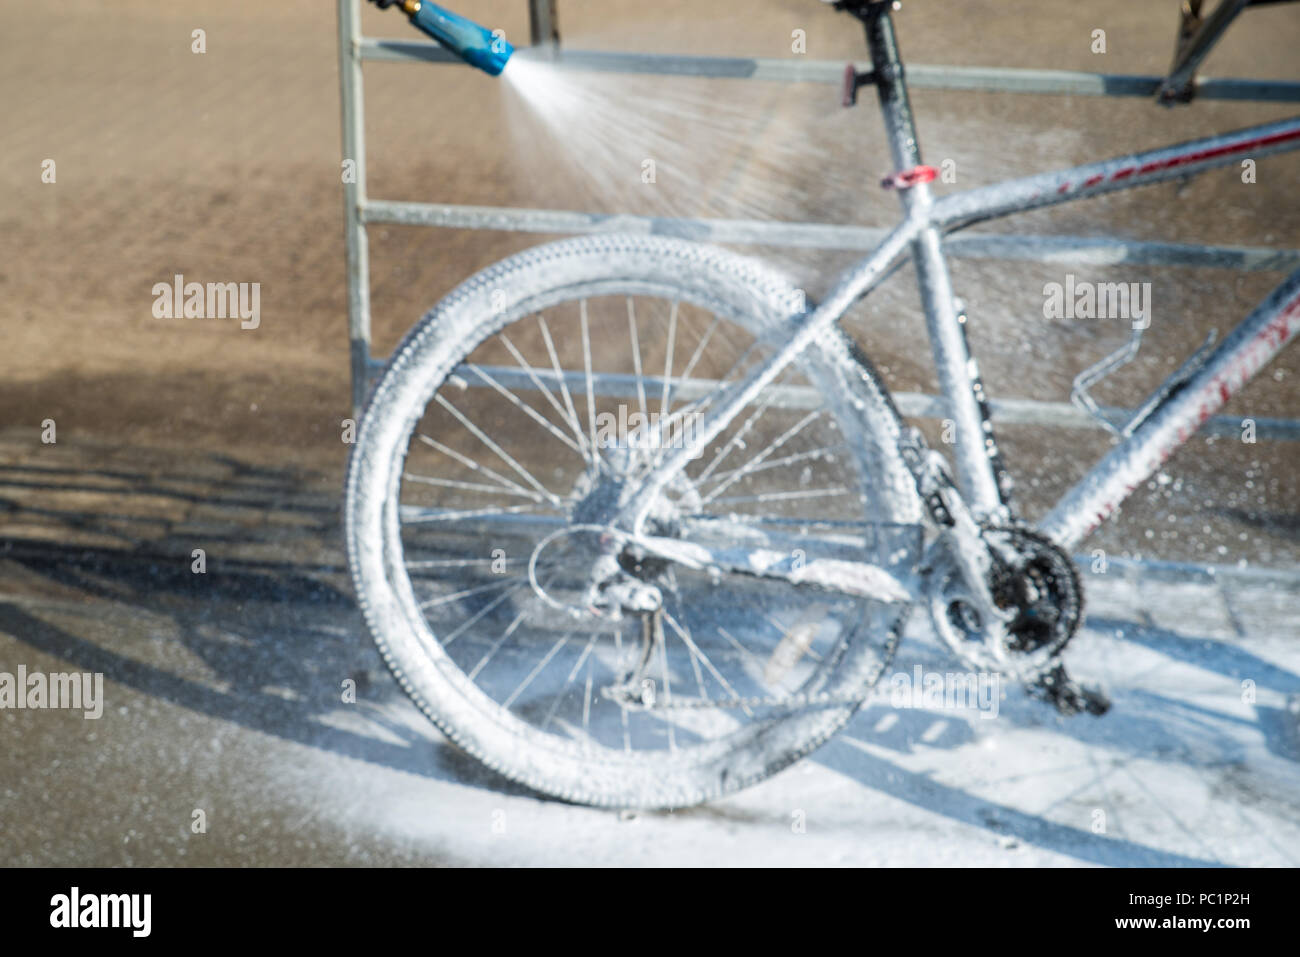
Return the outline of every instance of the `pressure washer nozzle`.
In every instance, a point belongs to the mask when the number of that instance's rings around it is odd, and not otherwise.
[[[495,76],[501,73],[514,50],[501,31],[492,31],[428,0],[402,0],[402,7],[414,25],[467,63]]]

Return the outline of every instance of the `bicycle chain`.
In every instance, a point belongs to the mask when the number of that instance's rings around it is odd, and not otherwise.
[[[603,693],[622,706],[644,711],[768,707],[805,708],[859,705],[874,693],[874,685],[852,695],[821,693],[792,695],[783,697],[765,696],[736,697],[716,700],[690,698],[646,704],[639,699],[634,688],[625,685],[621,688],[606,688]],[[930,461],[928,447],[921,433],[916,428],[905,428],[899,437],[897,447],[917,486],[918,491],[933,521],[940,527],[951,527],[955,522],[947,498],[959,494],[947,471]],[[1064,640],[1055,639],[1053,643],[1059,643],[1057,654],[1078,627],[1082,603],[1082,584],[1072,562],[1063,556],[1062,562],[1072,602],[1060,610],[1058,622],[1069,622]],[[1029,539],[1049,552],[1059,552],[1054,543],[1036,531],[1018,523],[986,528],[986,532],[1000,532]],[[898,627],[893,634],[893,644],[898,642]]]
[[[605,695],[621,705],[639,711],[690,710],[777,707],[795,709],[860,705],[874,693],[874,685],[852,695],[822,693],[781,696],[759,696],[735,697],[715,700],[696,698],[659,701],[647,705],[635,696],[636,689],[626,685],[621,688],[604,690]],[[1053,639],[1052,644],[1059,643],[1062,648],[1071,638],[1078,625],[1082,603],[1082,584],[1072,563],[1067,560],[1061,563],[1061,568],[1067,576],[1068,589],[1072,602],[1061,609],[1058,623],[1065,622],[1068,631],[1063,640],[1058,636]],[[1032,529],[1018,524],[1013,526],[1000,526],[988,530],[1022,536],[1049,550],[1056,550],[1051,540]],[[898,643],[898,627],[894,629],[893,643]]]

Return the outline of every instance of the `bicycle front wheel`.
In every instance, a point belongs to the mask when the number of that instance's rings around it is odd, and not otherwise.
[[[706,413],[722,387],[765,358],[799,299],[793,287],[758,262],[698,244],[654,237],[603,237],[552,243],[507,259],[461,284],[409,333],[373,391],[350,462],[346,490],[346,531],[350,567],[369,629],[403,688],[455,743],[501,773],[542,792],[578,802],[621,807],[685,807],[758,781],[812,751],[845,723],[891,657],[904,608],[773,579],[705,574],[661,560],[618,557],[623,577],[662,592],[662,615],[597,613],[586,603],[603,522],[619,488],[650,468]],[[897,566],[919,536],[917,503],[895,446],[899,420],[869,369],[838,330],[825,336],[746,409],[662,492],[651,513],[656,533],[719,546],[758,540],[788,549],[793,560],[820,555]]]

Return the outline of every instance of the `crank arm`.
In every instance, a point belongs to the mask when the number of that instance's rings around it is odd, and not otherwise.
[[[948,549],[956,562],[971,598],[987,623],[1000,625],[1010,621],[1014,615],[996,605],[988,586],[988,579],[993,560],[979,523],[971,513],[949,472],[946,461],[941,454],[928,448],[920,432],[912,427],[904,431],[899,447],[905,463],[912,473],[918,494],[940,530],[940,537],[934,545]]]
[[[811,585],[844,594],[892,603],[909,603],[915,599],[914,591],[895,575],[878,565],[841,559],[819,558],[800,560],[786,552],[760,547],[734,547],[714,548],[673,538],[642,536],[630,540],[631,544],[658,558],[713,575],[736,574],[783,580],[798,585]]]

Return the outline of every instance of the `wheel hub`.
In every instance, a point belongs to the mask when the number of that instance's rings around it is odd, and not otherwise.
[[[617,523],[622,495],[633,467],[648,465],[641,450],[627,445],[606,445],[601,447],[602,468],[586,470],[577,480],[569,497],[573,501],[568,524],[538,543],[530,559],[530,578],[534,593],[546,603],[576,616],[589,615],[616,617],[626,614],[650,614],[662,607],[662,587],[672,588],[671,561],[644,553]],[[534,573],[542,552],[559,540],[582,543],[576,561],[588,563],[587,585],[580,605],[561,601],[549,594]],[[655,497],[647,522],[647,532],[657,537],[678,537],[682,534],[682,517],[699,512],[702,498],[686,474],[679,474]]]

